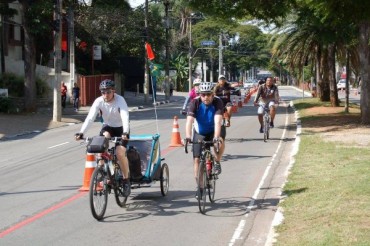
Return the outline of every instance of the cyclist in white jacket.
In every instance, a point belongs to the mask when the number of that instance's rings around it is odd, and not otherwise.
[[[129,115],[127,103],[123,97],[115,93],[115,84],[113,80],[106,79],[101,82],[99,88],[103,96],[96,98],[90,109],[90,110],[81,128],[80,132],[75,135],[76,140],[83,138],[83,135],[93,122],[99,113],[103,119],[103,125],[99,135],[109,138],[114,137],[122,137],[123,141],[116,148],[117,157],[124,177],[123,184],[124,184],[125,196],[129,196],[131,191],[131,185],[130,185],[128,161],[126,155],[126,150],[129,137]]]

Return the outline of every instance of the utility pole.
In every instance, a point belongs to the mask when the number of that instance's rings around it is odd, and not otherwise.
[[[54,37],[54,68],[55,74],[53,100],[53,121],[60,122],[61,120],[61,93],[60,95],[61,87],[61,52],[62,30],[62,12],[61,14],[62,6],[62,0],[55,0],[54,11],[54,22],[55,26]]]
[[[69,46],[68,44],[69,52],[69,63],[70,81],[70,88],[73,88],[75,81],[75,40],[74,35],[74,8],[72,3],[70,7],[69,6],[68,21],[68,40]]]
[[[1,21],[0,38],[0,42],[1,62],[1,74],[4,74],[5,72],[5,63],[4,46],[5,29],[4,27],[5,23],[4,22],[4,16],[2,15],[0,15],[1,17]]]
[[[222,75],[223,73],[223,45],[222,38],[223,40],[223,35],[222,32],[219,36],[219,75]]]

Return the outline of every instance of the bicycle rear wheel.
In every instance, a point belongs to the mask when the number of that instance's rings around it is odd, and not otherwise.
[[[205,213],[206,195],[207,179],[206,167],[205,162],[201,160],[199,165],[198,174],[198,186],[197,195],[199,210],[202,214],[206,214]]]
[[[116,168],[114,177],[115,179],[115,186],[114,191],[116,202],[119,207],[124,207],[126,204],[128,197],[126,196],[124,196],[123,181],[122,174],[121,176],[121,172],[118,168],[117,170]]]
[[[97,167],[94,171],[91,178],[90,185],[89,193],[90,207],[92,214],[95,219],[99,220],[103,219],[107,206],[108,191],[107,182],[107,175],[104,171],[102,167]]]

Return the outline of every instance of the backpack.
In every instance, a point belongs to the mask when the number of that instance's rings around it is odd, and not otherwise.
[[[127,156],[129,164],[130,176],[131,180],[141,180],[143,176],[141,172],[141,162],[140,155],[137,149],[133,146],[129,146],[128,150],[127,151]]]

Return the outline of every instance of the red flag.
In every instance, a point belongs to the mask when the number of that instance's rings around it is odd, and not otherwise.
[[[149,43],[148,44],[146,41],[145,46],[147,52],[147,56],[149,60],[153,60],[155,57],[154,53]]]

